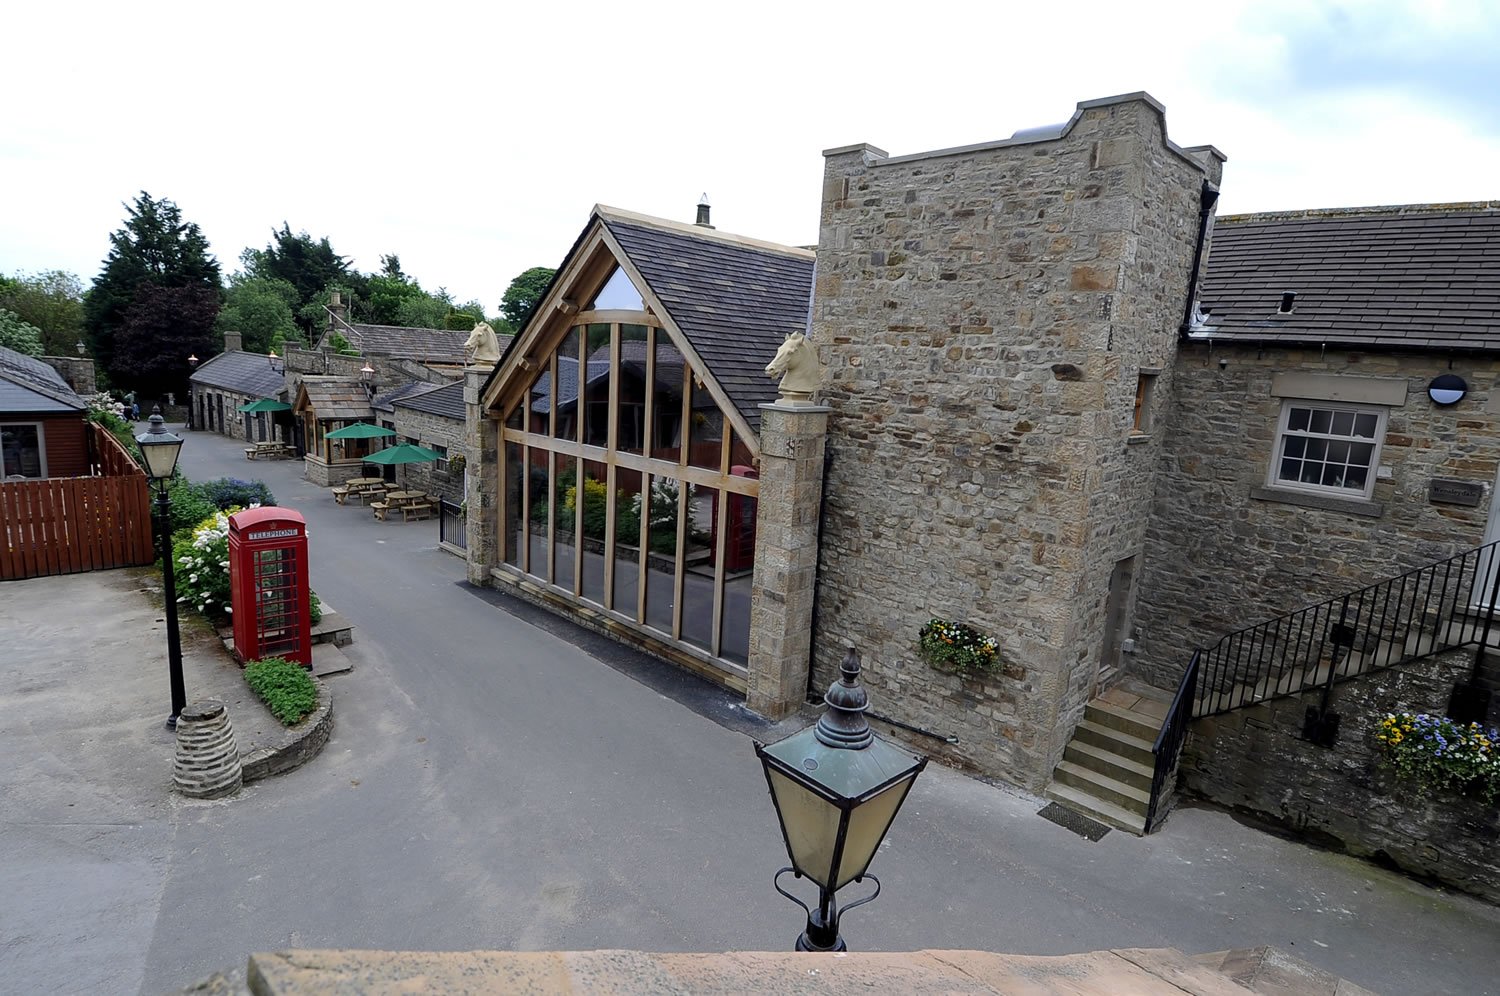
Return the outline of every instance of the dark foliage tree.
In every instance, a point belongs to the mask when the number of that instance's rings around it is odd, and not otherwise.
[[[190,372],[188,355],[209,356],[218,352],[214,330],[220,306],[217,290],[201,284],[171,287],[146,284],[141,287],[114,334],[112,368],[115,384],[130,385],[142,398],[163,398],[169,391],[185,398]]]
[[[84,336],[83,285],[76,275],[63,271],[48,271],[32,275],[18,274],[14,277],[0,277],[0,308],[15,313],[20,319],[41,331],[45,355],[75,355],[76,343]]]
[[[330,287],[346,290],[345,301],[353,306],[353,301],[364,296],[364,277],[351,268],[349,260],[335,252],[327,236],[315,241],[306,231],[293,234],[285,221],[281,230],[273,230],[271,242],[262,250],[246,249],[239,259],[246,272],[253,277],[286,281],[296,289],[297,303],[292,306],[300,326],[315,338],[326,326],[326,314],[321,307],[327,303]]]
[[[519,330],[529,318],[532,312],[540,301],[556,271],[547,267],[534,267],[525,271],[512,280],[504,294],[500,305],[502,317],[514,329]]]
[[[133,387],[123,367],[116,366],[117,338],[139,296],[149,288],[162,290],[191,289],[199,308],[213,307],[204,329],[211,328],[221,297],[220,270],[198,225],[183,221],[178,205],[165,198],[157,200],[143,191],[132,205],[126,205],[127,215],[124,227],[110,235],[112,248],[84,301],[85,328],[97,362],[116,385]],[[131,351],[139,353],[143,345],[134,341]]]

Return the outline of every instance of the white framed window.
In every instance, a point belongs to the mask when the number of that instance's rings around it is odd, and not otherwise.
[[[1269,487],[1353,498],[1369,498],[1373,490],[1388,412],[1386,407],[1310,400],[1288,399],[1283,404],[1268,481]]]
[[[41,423],[0,423],[0,480],[14,478],[43,478],[47,476],[44,429]]]
[[[445,474],[449,472],[448,450],[446,446],[438,445],[435,444],[428,447],[439,454],[441,458],[434,462],[434,470]]]

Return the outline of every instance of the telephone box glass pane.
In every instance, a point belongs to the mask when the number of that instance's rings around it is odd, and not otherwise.
[[[264,658],[296,652],[299,648],[300,595],[297,584],[297,553],[293,548],[255,551],[254,556],[256,611],[256,633],[259,655]]]

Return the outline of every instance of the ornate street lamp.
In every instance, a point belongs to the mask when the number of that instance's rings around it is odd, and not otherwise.
[[[191,354],[187,359],[187,361],[191,367],[195,367],[199,363],[199,359],[195,355]]]
[[[83,340],[79,339],[75,345],[77,353],[80,357],[84,356],[86,351],[86,346]]]
[[[273,348],[268,354],[268,363],[273,372],[280,373],[283,371],[284,363],[283,359],[277,355]]]
[[[876,737],[864,717],[869,697],[859,682],[860,659],[852,647],[841,664],[841,678],[831,686],[824,700],[828,708],[815,725],[772,745],[755,744],[757,756],[761,759],[792,865],[778,871],[772,882],[777,891],[807,911],[807,925],[794,947],[799,951],[845,951],[847,946],[839,933],[839,919],[848,910],[871,901],[880,894],[880,881],[866,870],[927,759]],[[789,870],[798,878],[807,877],[819,887],[819,902],[816,911],[779,886],[779,878]],[[836,904],[836,891],[866,877],[875,882],[875,893],[839,908]]]
[[[175,731],[178,717],[186,704],[176,604],[175,583],[170,521],[170,500],[167,485],[173,475],[184,439],[166,430],[158,405],[153,410],[147,431],[135,438],[146,465],[147,476],[158,485],[157,503],[158,523],[163,571],[172,708],[165,727]]]

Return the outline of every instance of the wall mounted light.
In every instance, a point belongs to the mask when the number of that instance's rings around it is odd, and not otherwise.
[[[1450,406],[1459,402],[1465,395],[1467,391],[1467,384],[1459,375],[1449,373],[1433,378],[1428,387],[1428,394],[1432,401],[1439,406]]]

